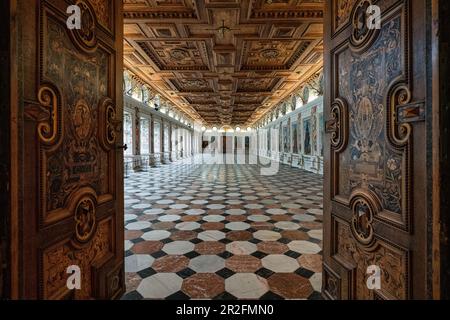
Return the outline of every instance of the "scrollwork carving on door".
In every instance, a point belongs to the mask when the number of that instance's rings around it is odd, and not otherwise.
[[[78,47],[80,49],[85,52],[90,53],[94,52],[97,49],[98,43],[96,31],[97,18],[94,10],[89,3],[83,0],[79,0],[75,3],[77,4],[81,11],[81,29],[72,29],[71,32],[74,42]]]
[[[333,179],[335,200],[349,206],[351,193],[358,188],[372,192],[381,204],[382,210],[374,214],[388,223],[409,230],[409,180],[411,167],[410,162],[411,125],[406,123],[399,124],[397,120],[397,108],[410,102],[410,92],[408,86],[409,75],[407,42],[409,29],[405,22],[408,4],[406,0],[395,8],[383,14],[382,26],[380,30],[363,29],[361,21],[365,21],[367,8],[373,3],[368,0],[361,0],[356,4],[352,18],[352,34],[347,42],[338,47],[334,53],[336,81],[335,101],[331,107],[331,119],[335,124],[329,128],[333,153],[333,166],[337,168],[337,174]],[[349,123],[347,133],[340,127],[347,114]]]
[[[39,138],[41,142],[47,145],[55,144],[58,138],[61,134],[62,128],[62,123],[61,119],[62,109],[61,111],[62,106],[61,95],[57,87],[52,84],[48,83],[44,83],[39,90],[38,95],[38,100],[41,106],[48,114],[48,120],[44,122],[40,122],[37,129]]]
[[[353,11],[352,19],[352,34],[350,39],[351,49],[356,52],[361,52],[367,49],[373,41],[379,35],[379,30],[375,28],[371,28],[368,24],[368,10],[372,5],[372,0],[360,0],[356,6]]]
[[[118,131],[120,131],[119,126],[122,123],[116,119],[116,115],[115,106],[110,98],[102,98],[99,104],[99,113],[100,127],[101,131],[99,137],[103,147],[107,150],[111,149],[115,145]]]

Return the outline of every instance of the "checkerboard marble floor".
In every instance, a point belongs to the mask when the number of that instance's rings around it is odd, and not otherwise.
[[[198,165],[183,161],[131,174],[125,181],[126,228],[125,233],[125,265],[127,292],[122,299],[320,299],[322,258],[322,177],[299,169],[282,166],[277,174],[272,176],[261,176],[258,165]]]

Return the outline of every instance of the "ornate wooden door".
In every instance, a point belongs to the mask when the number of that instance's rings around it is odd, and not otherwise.
[[[427,149],[424,107],[426,102],[426,15],[425,0],[328,0],[325,23],[325,63],[326,83],[325,114],[327,135],[324,201],[324,257],[323,294],[327,299],[403,299],[427,297],[427,228],[426,159]],[[381,27],[370,24],[376,13],[371,5],[379,6],[381,10]],[[380,270],[380,286],[377,286],[375,270]]]
[[[123,250],[123,172],[120,128],[122,116],[122,0],[18,0],[17,16],[19,29],[19,68],[20,102],[23,106],[23,172],[21,190],[23,207],[20,216],[20,270],[18,278],[19,296],[23,298],[40,299],[80,299],[115,298],[120,297],[124,289]],[[80,9],[81,29],[69,29],[66,23],[69,17],[68,6],[76,4]],[[80,268],[81,286],[78,290],[67,285],[67,279],[74,271],[72,266]],[[77,284],[74,277],[70,283]]]

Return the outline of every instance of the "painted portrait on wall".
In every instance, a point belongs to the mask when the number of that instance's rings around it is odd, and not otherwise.
[[[311,119],[309,118],[310,119],[305,119],[303,123],[304,137],[304,144],[303,142],[304,148],[304,154],[307,155],[311,155],[312,150],[311,145]]]
[[[294,154],[298,154],[298,139],[297,141],[298,135],[298,125],[296,121],[295,120],[292,124],[292,140],[293,152]]]
[[[297,130],[298,134],[297,133],[298,149],[298,153],[301,154],[302,152],[302,134],[301,127],[302,115],[300,112],[297,117],[297,126],[298,126]]]
[[[290,151],[290,137],[289,122],[288,124],[283,126],[283,149],[285,153],[289,153]]]

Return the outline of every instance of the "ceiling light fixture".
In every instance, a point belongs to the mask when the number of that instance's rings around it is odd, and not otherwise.
[[[206,30],[212,31],[216,31],[221,38],[224,38],[226,33],[235,30],[240,30],[238,29],[234,29],[227,26],[225,26],[225,20],[222,20],[222,25],[217,28],[213,29],[208,29]]]

